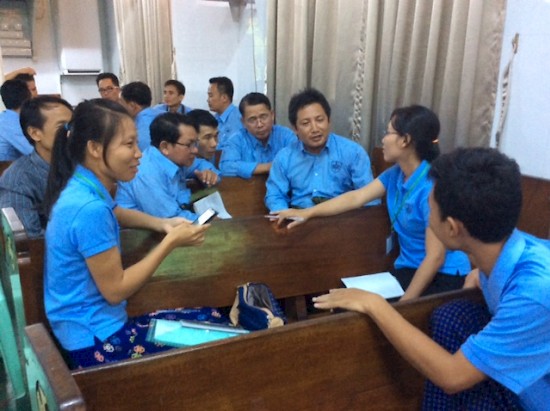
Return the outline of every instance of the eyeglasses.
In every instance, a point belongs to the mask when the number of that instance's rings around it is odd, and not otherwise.
[[[257,117],[251,117],[246,119],[245,121],[247,124],[252,126],[257,124],[259,121],[264,124],[267,122],[270,117],[270,114],[266,113],[264,113]]]
[[[98,90],[100,94],[102,94],[107,93],[112,91],[117,87],[110,86],[103,88],[99,88]]]
[[[185,147],[189,149],[190,150],[194,148],[197,148],[198,150],[199,145],[198,141],[191,142],[187,143],[180,143],[176,141],[174,144],[177,145]]]

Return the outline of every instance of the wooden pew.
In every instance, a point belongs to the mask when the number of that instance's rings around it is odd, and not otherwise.
[[[247,282],[263,282],[268,284],[277,298],[287,299],[286,309],[291,318],[305,318],[305,301],[303,296],[341,286],[340,277],[388,270],[393,258],[385,255],[385,239],[389,232],[389,223],[386,210],[382,207],[372,207],[353,211],[331,218],[315,219],[296,229],[278,228],[261,215],[236,219],[214,221],[202,246],[180,248],[173,251],[160,266],[151,280],[139,291],[129,299],[127,308],[129,315],[138,315],[158,309],[185,306],[207,306],[226,307],[233,303],[237,286]],[[20,258],[20,268],[27,323],[47,322],[44,312],[43,303],[42,265],[44,252],[44,245],[42,240],[29,240],[26,245],[29,251]],[[123,266],[128,266],[138,261],[156,245],[162,235],[141,230],[123,230],[121,234]]]
[[[518,224],[518,228],[541,238],[550,238],[550,181],[548,180],[526,176],[522,176],[522,191],[523,197],[522,210]]]
[[[218,186],[211,188],[205,189],[203,185],[194,179],[188,180],[186,184],[193,194],[193,197],[198,195],[201,198],[215,191],[219,192],[222,198],[225,208],[232,217],[236,218],[245,216],[262,215],[267,213],[268,211],[264,204],[264,200],[266,192],[266,185],[267,175],[258,175],[248,179],[244,179],[236,177],[224,177]]]
[[[416,410],[420,408],[423,379],[391,346],[373,322],[364,315],[346,312],[309,320],[191,348],[178,349],[133,360],[81,370],[72,371],[67,383],[74,379],[82,393],[87,410],[183,410],[350,410],[385,409]],[[481,300],[479,291],[467,290],[427,297],[411,302],[396,304],[396,308],[404,317],[422,330],[427,331],[428,320],[434,308],[451,299],[457,297]],[[26,327],[29,338],[41,360],[58,370],[63,370],[64,365],[56,355],[56,347],[47,341],[47,333],[41,325]],[[54,356],[59,361],[54,365]]]

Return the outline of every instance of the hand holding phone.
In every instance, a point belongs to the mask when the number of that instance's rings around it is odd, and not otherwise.
[[[208,223],[218,215],[217,211],[211,208],[209,208],[196,219],[192,224],[195,225],[203,225]]]

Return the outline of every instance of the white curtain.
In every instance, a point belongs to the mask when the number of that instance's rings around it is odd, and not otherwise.
[[[134,81],[142,81],[150,86],[153,97],[153,104],[162,101],[163,84],[167,80],[176,77],[175,59],[172,40],[170,0],[114,0],[114,5],[119,53],[120,57],[120,80],[124,84]]]
[[[440,140],[442,150],[447,151],[457,146],[489,145],[495,101],[506,0],[459,0],[364,0],[270,0],[269,15],[268,93],[274,101],[278,122],[287,124],[287,104],[292,94],[307,86],[316,87],[327,96],[333,108],[332,123],[334,131],[358,141],[369,150],[378,142],[393,108],[411,104],[422,104],[432,108],[439,115],[442,125]]]

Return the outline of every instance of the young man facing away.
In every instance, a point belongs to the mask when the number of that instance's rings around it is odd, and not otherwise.
[[[24,103],[21,109],[20,120],[24,135],[34,149],[31,153],[15,160],[0,178],[0,207],[13,207],[21,221],[29,238],[43,236],[47,220],[43,208],[43,204],[51,158],[51,154],[56,134],[59,128],[70,122],[72,115],[72,107],[68,102],[60,98],[52,96],[39,96]]]
[[[164,82],[163,97],[164,103],[156,105],[155,108],[160,110],[164,112],[176,112],[182,114],[188,114],[192,109],[186,106],[182,103],[185,97],[186,89],[183,83],[177,80],[171,79]]]
[[[510,409],[547,410],[550,391],[550,243],[514,229],[521,210],[521,176],[517,163],[495,150],[484,148],[458,149],[435,160],[430,172],[435,184],[429,200],[431,208],[430,226],[439,239],[449,248],[469,253],[476,268],[468,277],[465,285],[481,287],[487,307],[462,300],[449,303],[437,309],[432,318],[433,340],[405,320],[386,300],[375,294],[355,289],[340,289],[315,299],[315,307],[323,309],[342,308],[361,312],[370,316],[401,355],[428,378],[423,407],[427,410],[470,409]]]
[[[150,126],[154,119],[163,113],[161,110],[151,107],[152,97],[151,91],[148,85],[142,82],[132,82],[122,87],[120,97],[120,102],[127,110],[134,119],[137,130],[138,138],[138,144],[141,152],[151,145]]]
[[[289,105],[289,119],[299,139],[280,150],[273,161],[266,185],[267,189],[265,203],[268,209],[272,212],[294,208],[307,208],[348,191],[362,187],[373,180],[370,160],[364,149],[358,144],[348,139],[330,132],[330,120],[331,108],[324,95],[316,89],[306,89],[292,96]],[[368,205],[379,204],[378,199]]]
[[[218,149],[223,150],[227,140],[230,136],[240,130],[242,126],[241,121],[241,116],[236,106],[232,104],[234,91],[233,83],[228,77],[214,77],[209,79],[208,97],[207,101],[210,111],[214,112],[219,124],[219,144]]]
[[[253,92],[243,97],[239,105],[239,111],[241,112],[243,128],[229,138],[222,154],[220,167],[224,176],[236,176],[247,179],[258,174],[268,174],[271,168],[272,162],[278,152],[291,143],[297,141],[296,136],[293,131],[284,126],[274,125],[274,114],[268,97],[261,93]]]
[[[24,135],[19,120],[19,113],[24,102],[32,97],[31,93],[24,81],[15,79],[5,81],[0,88],[0,93],[6,109],[4,112],[0,113],[0,161],[12,161],[23,155],[31,154],[33,148]]]
[[[101,97],[102,98],[117,102],[119,102],[120,96],[120,89],[119,80],[117,76],[113,73],[108,72],[104,72],[97,75],[96,79],[96,83],[98,87],[98,91]]]

